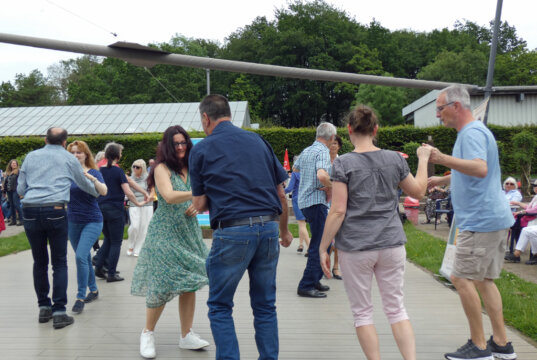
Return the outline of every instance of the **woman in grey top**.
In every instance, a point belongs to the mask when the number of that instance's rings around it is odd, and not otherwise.
[[[153,214],[153,206],[154,192],[152,191],[149,197],[148,201],[144,201],[144,194],[130,187],[141,206],[137,207],[131,206],[129,209],[129,214],[130,224],[128,230],[128,235],[129,247],[127,251],[127,256],[138,256],[146,237],[148,226]],[[147,179],[148,175],[145,162],[142,158],[134,161],[131,167],[131,174],[130,178],[144,190],[147,191]]]
[[[399,205],[397,190],[400,186],[408,195],[419,199],[423,197],[427,184],[427,166],[430,150],[421,146],[417,152],[419,161],[416,179],[410,172],[406,162],[397,152],[379,149],[373,142],[378,129],[378,121],[372,109],[359,104],[349,115],[348,129],[351,141],[355,147],[354,151],[339,157],[334,161],[332,171],[332,204],[327,218],[319,251],[323,273],[330,278],[330,258],[326,250],[335,236],[335,245],[338,250],[344,285],[351,305],[357,336],[367,359],[381,359],[377,333],[373,321],[373,310],[371,300],[371,289],[373,274],[376,279],[382,299],[384,311],[391,325],[393,333],[400,351],[404,359],[415,359],[416,355],[414,334],[403,303],[403,282],[406,253],[404,246],[406,239],[397,209]]]

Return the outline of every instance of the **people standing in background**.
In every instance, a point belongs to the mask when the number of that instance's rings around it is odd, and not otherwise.
[[[103,222],[103,218],[97,202],[96,198],[80,189],[76,183],[72,181],[70,192],[70,200],[67,213],[68,217],[68,235],[75,254],[77,269],[77,277],[78,289],[75,303],[73,306],[72,311],[77,314],[82,312],[86,303],[90,303],[98,298],[98,289],[96,285],[95,276],[91,260],[91,248],[101,234]],[[96,165],[91,152],[87,144],[83,141],[77,140],[68,145],[67,150],[77,158],[87,176],[94,184],[96,189],[101,196],[105,196],[107,192],[107,188],[100,172],[96,169]],[[90,292],[87,294],[88,287]]]
[[[6,169],[4,185],[8,200],[11,211],[11,219],[7,225],[15,225],[22,226],[22,211],[20,199],[19,195],[17,193],[17,184],[19,173],[19,162],[15,159],[10,160]]]
[[[100,209],[103,216],[103,229],[104,239],[103,244],[98,252],[95,267],[95,276],[102,278],[106,278],[108,283],[125,280],[116,273],[116,269],[120,254],[123,237],[125,221],[124,198],[126,194],[130,202],[136,206],[141,206],[134,195],[129,186],[126,175],[120,167],[115,166],[122,156],[122,146],[114,143],[109,143],[106,148],[105,153],[105,157],[107,161],[107,165],[99,168],[108,189],[107,195],[98,199]],[[107,274],[103,269],[106,262],[107,268]]]
[[[300,173],[294,168],[288,185],[285,190],[286,194],[290,192],[292,193],[292,201],[293,211],[298,224],[299,234],[299,245],[296,252],[302,253],[304,249],[304,243],[306,246],[305,250],[307,255],[309,246],[310,240],[306,222],[305,217],[302,213],[298,205],[298,201],[300,180]],[[293,163],[294,163],[298,160],[298,156],[294,156]]]
[[[138,256],[146,237],[147,229],[153,213],[153,205],[154,191],[150,192],[149,198],[146,202],[142,193],[132,189],[135,196],[142,206],[138,207],[130,207],[129,212],[130,224],[128,230],[128,237],[129,247],[127,251],[128,256]],[[142,158],[134,161],[131,167],[131,174],[130,178],[138,184],[142,188],[147,191],[147,183],[148,173],[146,169],[146,163]]]

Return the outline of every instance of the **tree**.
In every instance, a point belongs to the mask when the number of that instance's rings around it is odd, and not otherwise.
[[[402,108],[408,104],[407,95],[405,89],[402,88],[362,84],[356,94],[355,101],[352,105],[363,104],[368,105],[375,109],[376,111],[381,125],[386,126],[399,125],[404,123],[404,119],[401,112]]]
[[[437,56],[434,62],[424,67],[418,74],[418,79],[434,80],[438,81],[463,83],[467,84],[484,85],[486,81],[488,62],[488,58],[483,52],[469,48],[465,48],[462,52],[458,53],[450,51],[444,51]]]
[[[14,81],[14,86],[9,82],[5,83],[3,82],[0,88],[0,107],[6,107],[39,106],[55,105],[59,103],[59,99],[57,94],[55,88],[47,84],[47,80],[38,69],[32,71],[29,75],[17,74]]]
[[[507,21],[505,21],[500,23],[497,52],[499,54],[504,54],[519,49],[525,49],[527,45],[526,41],[518,37],[516,33],[516,29],[514,26],[510,26]],[[480,44],[491,45],[493,37],[494,24],[494,20],[490,21],[488,28],[479,25],[466,19],[464,23],[457,21],[455,24],[455,29],[460,32],[468,34]]]
[[[530,132],[525,130],[512,136],[512,143],[514,150],[514,152],[512,156],[514,161],[518,166],[521,172],[521,189],[525,197],[531,195],[530,186],[531,182],[530,180],[532,160],[537,146],[537,138]]]
[[[532,51],[528,51],[524,49],[518,48],[508,53],[500,54],[496,59],[494,77],[494,85],[533,85],[537,84],[537,50]]]
[[[94,66],[100,63],[98,56],[85,55],[75,59],[63,60],[56,64],[52,65],[47,68],[48,74],[48,81],[51,86],[55,87],[58,92],[58,95],[61,101],[65,103],[68,99],[68,93],[69,83],[78,81],[83,75],[89,74]]]

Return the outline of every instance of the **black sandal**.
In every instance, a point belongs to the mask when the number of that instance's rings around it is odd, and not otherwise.
[[[303,252],[303,245],[301,245],[297,248],[297,252],[299,252],[299,253]]]
[[[341,280],[342,280],[342,276],[341,275],[337,275],[335,272],[340,270],[337,267],[336,269],[332,269],[332,274],[334,279]]]

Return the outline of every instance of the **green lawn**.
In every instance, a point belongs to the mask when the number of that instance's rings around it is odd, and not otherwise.
[[[495,281],[495,282],[502,296],[505,322],[517,329],[527,336],[537,341],[537,284],[526,281],[511,273],[502,270],[501,277]],[[416,229],[411,223],[407,222],[404,226],[408,241],[406,246],[408,259],[435,274],[438,274],[443,258],[446,242],[421,231]]]
[[[4,238],[0,238],[0,257],[10,254],[30,249],[30,246],[25,233],[23,231],[22,233],[9,237]]]

